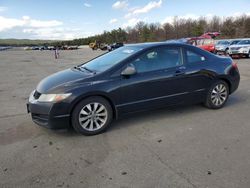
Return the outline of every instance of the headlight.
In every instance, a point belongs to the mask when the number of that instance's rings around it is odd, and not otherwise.
[[[38,99],[37,101],[40,102],[58,102],[63,100],[67,98],[71,95],[71,93],[67,93],[65,94],[41,94],[41,95]]]
[[[243,47],[239,49],[242,51],[248,51],[248,48],[247,47]]]

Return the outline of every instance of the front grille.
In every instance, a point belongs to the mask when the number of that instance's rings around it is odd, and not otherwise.
[[[231,47],[231,50],[238,50],[242,47]]]
[[[37,91],[35,91],[33,95],[34,98],[37,99],[41,96],[41,95],[42,94]]]

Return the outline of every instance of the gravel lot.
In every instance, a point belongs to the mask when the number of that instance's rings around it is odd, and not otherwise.
[[[52,51],[0,51],[0,183],[0,187],[124,187],[197,187],[201,188],[205,187],[246,188],[250,186],[250,84],[250,59],[237,60],[241,75],[241,81],[239,89],[230,97],[225,108],[218,110],[210,110],[198,105],[158,110],[148,113],[141,113],[116,121],[106,133],[100,135],[89,137],[79,135],[72,131],[63,130],[53,131],[38,126],[33,123],[30,116],[26,112],[26,101],[29,94],[43,77],[55,72],[78,64],[99,55],[102,51],[93,51],[87,48],[75,51],[60,51],[60,59],[55,60]]]

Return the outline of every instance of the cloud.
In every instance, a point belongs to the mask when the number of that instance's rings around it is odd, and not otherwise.
[[[7,10],[9,8],[2,6],[0,6],[0,12],[3,12]]]
[[[124,16],[126,17],[124,18],[128,18],[135,15],[148,13],[149,12],[153,9],[158,8],[160,8],[162,4],[162,0],[157,1],[159,2],[155,1],[152,1],[148,3],[148,4],[143,7],[134,8],[130,9],[130,12]]]
[[[160,23],[162,24],[166,23],[173,24],[175,19],[176,18],[186,20],[190,19],[193,20],[197,20],[201,18],[201,17],[205,17],[208,21],[211,21],[212,20],[215,15],[216,17],[216,15],[209,13],[210,14],[203,15],[189,14],[177,16],[168,16]],[[221,18],[223,18],[222,16]]]
[[[9,34],[10,35],[14,33],[19,33],[20,36],[24,36],[28,38],[39,39],[57,39],[62,40],[66,39],[67,40],[76,38],[85,37],[91,34],[92,33],[85,32],[80,29],[76,28],[67,28],[63,27],[63,22],[56,20],[41,20],[33,19],[28,16],[23,16],[23,17],[19,19],[13,18],[8,18],[1,16],[0,17],[0,35],[2,31]]]
[[[82,33],[81,34],[80,29],[76,29],[66,28],[58,27],[60,28],[33,28],[23,29],[23,33],[27,34],[32,36],[32,38],[41,39],[49,39],[53,40],[57,39],[64,40],[69,40],[86,36],[90,34],[91,33]]]
[[[28,16],[23,16],[22,18],[25,22],[26,25],[30,27],[40,28],[49,27],[54,27],[63,25],[63,22],[58,21],[56,20],[52,20],[44,21],[40,20],[32,19]]]
[[[128,7],[128,2],[126,1],[119,1],[115,2],[112,6],[113,9],[124,9]]]
[[[188,19],[197,20],[201,17],[200,16],[193,14],[185,14],[187,15],[182,15],[178,16],[178,19],[183,19],[187,20]],[[166,23],[173,24],[174,20],[177,16],[168,16],[161,22],[162,24]]]
[[[231,16],[234,17],[239,17],[243,15],[250,16],[250,12],[243,13],[241,12],[236,12]]]
[[[114,24],[114,23],[118,22],[118,19],[114,18],[109,21],[110,24]]]
[[[25,22],[22,18],[21,20],[19,19],[10,18],[6,18],[2,16],[0,16],[0,32],[3,31],[11,29],[14,27],[19,27],[24,25],[25,23]]]
[[[128,20],[127,21],[127,22],[122,25],[122,28],[132,27],[136,25],[138,22],[143,21],[140,19],[136,18],[132,18]]]
[[[84,3],[84,6],[88,8],[92,7],[92,5],[88,3]]]
[[[42,20],[31,19],[29,16],[24,16],[20,19],[12,18],[8,18],[1,16],[0,17],[0,32],[3,31],[11,29],[15,27],[30,27],[39,28],[50,27],[54,27],[58,26],[63,25],[63,23],[59,21],[55,20],[42,21]]]

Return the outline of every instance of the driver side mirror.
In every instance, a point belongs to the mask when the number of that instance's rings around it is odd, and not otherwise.
[[[131,64],[127,66],[121,73],[122,76],[130,76],[136,74],[136,70],[134,66],[134,65]]]

